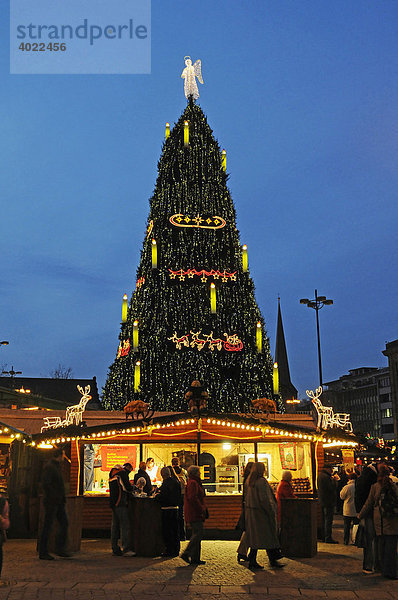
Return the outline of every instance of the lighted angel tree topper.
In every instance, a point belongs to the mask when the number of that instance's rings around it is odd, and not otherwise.
[[[190,95],[186,108],[164,143],[155,189],[150,202],[150,212],[138,270],[136,287],[129,304],[126,322],[122,323],[118,354],[110,369],[104,389],[103,402],[106,409],[120,409],[137,397],[134,380],[136,365],[140,363],[139,388],[142,399],[158,410],[186,410],[185,393],[193,380],[199,380],[209,393],[208,410],[220,412],[246,411],[255,398],[272,397],[272,361],[263,320],[254,295],[254,286],[248,270],[244,268],[242,250],[236,225],[235,209],[227,186],[227,175],[223,167],[221,151],[202,111]],[[189,125],[189,146],[184,145],[184,130],[186,121]],[[258,327],[262,331],[262,346],[258,346]],[[156,268],[153,254],[154,240],[156,244]]]

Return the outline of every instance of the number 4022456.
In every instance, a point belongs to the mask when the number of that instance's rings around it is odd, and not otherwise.
[[[36,43],[22,42],[19,46],[19,50],[24,51],[37,51],[41,52],[48,51],[62,51],[62,52],[66,50],[66,43],[51,42],[47,43],[42,42],[40,43]]]

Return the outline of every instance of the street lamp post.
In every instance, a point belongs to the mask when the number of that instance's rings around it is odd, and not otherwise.
[[[14,382],[15,375],[23,374],[22,373],[22,371],[15,371],[13,365],[9,371],[2,371],[2,374],[5,375],[9,375],[12,382]]]
[[[319,371],[320,386],[324,385],[323,384],[322,371],[321,352],[320,339],[319,322],[319,318],[318,313],[321,308],[326,305],[333,305],[333,300],[325,298],[327,296],[318,296],[316,288],[315,290],[315,300],[310,300],[306,298],[300,299],[300,304],[303,304],[310,308],[313,308],[316,312],[317,341]]]

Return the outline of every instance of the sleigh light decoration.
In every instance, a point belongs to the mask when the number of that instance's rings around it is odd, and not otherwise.
[[[44,424],[40,431],[42,432],[48,429],[54,429],[60,427],[66,427],[74,424],[77,425],[81,424],[84,411],[87,404],[92,397],[90,394],[90,385],[87,385],[84,390],[81,386],[77,385],[78,390],[82,396],[78,404],[67,407],[64,421],[59,416],[45,417],[43,418]]]
[[[322,388],[320,385],[315,392],[307,390],[306,391],[307,396],[311,399],[317,413],[317,430],[325,430],[329,428],[340,428],[352,433],[353,431],[352,424],[350,420],[350,414],[346,413],[335,413],[332,407],[327,406],[323,406],[320,400],[320,397],[322,393]]]

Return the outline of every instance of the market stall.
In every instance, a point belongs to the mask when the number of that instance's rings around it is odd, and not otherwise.
[[[282,472],[287,469],[293,472],[293,485],[296,495],[301,498],[315,498],[316,474],[323,465],[323,444],[334,444],[349,448],[355,447],[356,442],[352,435],[342,431],[327,432],[317,431],[310,415],[278,414],[263,422],[251,416],[234,414],[195,416],[189,413],[179,414],[153,415],[149,423],[142,420],[112,422],[112,413],[108,413],[110,422],[92,426],[49,429],[36,436],[36,443],[44,445],[71,444],[70,492],[84,497],[83,514],[83,530],[89,531],[110,528],[111,515],[108,500],[108,478],[110,469],[116,464],[130,462],[136,471],[141,460],[154,459],[154,467],[150,475],[154,485],[160,485],[159,471],[162,466],[170,464],[173,457],[178,456],[183,467],[187,468],[192,464],[200,464],[210,516],[205,525],[207,530],[233,530],[240,514],[243,470],[247,461],[258,460],[266,464],[266,477],[274,490],[281,478]]]

